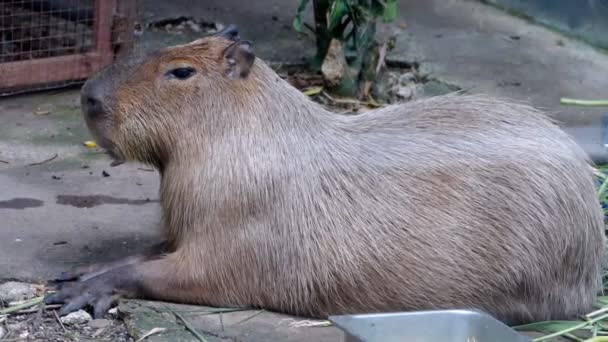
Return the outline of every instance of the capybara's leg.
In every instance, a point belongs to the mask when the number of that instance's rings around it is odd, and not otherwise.
[[[74,282],[64,284],[57,292],[47,295],[43,301],[47,304],[65,304],[60,310],[61,316],[88,306],[94,307],[94,316],[98,318],[104,316],[108,309],[113,306],[119,297],[134,298],[140,298],[182,302],[230,305],[228,302],[224,303],[221,293],[215,290],[212,297],[209,291],[209,281],[201,282],[196,279],[205,279],[204,270],[199,269],[193,273],[192,266],[184,263],[183,254],[173,253],[157,258],[135,263],[112,269],[98,275]],[[207,300],[214,298],[212,303]]]
[[[52,280],[56,282],[64,282],[78,280],[82,281],[99,275],[113,269],[118,268],[140,262],[152,257],[157,256],[167,251],[167,246],[165,242],[156,244],[138,254],[123,258],[110,262],[100,263],[96,263],[74,267],[69,270],[62,272],[53,279]]]

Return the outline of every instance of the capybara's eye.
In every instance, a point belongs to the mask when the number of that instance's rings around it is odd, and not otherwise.
[[[170,70],[167,74],[168,75],[172,77],[174,77],[180,80],[184,80],[188,78],[189,78],[196,73],[195,69],[191,67],[180,67],[182,68],[178,68]]]

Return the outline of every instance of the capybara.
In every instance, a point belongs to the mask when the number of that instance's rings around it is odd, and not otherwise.
[[[287,83],[254,54],[251,42],[241,39],[235,25],[187,44],[164,48],[146,56],[117,62],[88,79],[82,90],[83,117],[96,140],[115,160],[138,161],[157,167],[161,178],[160,192],[165,248],[155,256],[128,259],[87,275],[74,271],[75,281],[64,283],[60,290],[46,297],[46,303],[64,303],[62,314],[90,305],[100,317],[120,296],[226,307],[251,307],[314,318],[337,314],[462,308],[482,310],[509,324],[572,318],[589,310],[600,289],[605,243],[603,217],[594,184],[592,164],[582,149],[545,114],[529,105],[482,95],[450,94],[385,107],[357,115],[332,114]]]

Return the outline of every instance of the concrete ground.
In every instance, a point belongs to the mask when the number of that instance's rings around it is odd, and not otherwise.
[[[602,121],[608,108],[563,107],[559,102],[561,97],[592,99],[608,98],[607,55],[585,44],[566,38],[543,27],[530,24],[522,19],[510,16],[495,8],[472,1],[459,0],[441,1],[414,0],[399,2],[401,18],[409,26],[397,38],[397,49],[390,55],[390,59],[419,64],[422,71],[434,78],[474,93],[488,93],[524,101],[549,110],[562,124],[566,131],[573,135],[598,164],[608,162],[608,151],[604,146],[604,132]]]
[[[159,217],[158,202],[158,178],[155,172],[137,170],[142,165],[125,165],[111,169],[109,159],[100,151],[83,147],[82,142],[90,139],[76,105],[77,91],[73,90],[55,94],[43,94],[4,99],[0,103],[0,159],[8,163],[0,163],[0,278],[12,278],[28,280],[42,280],[52,276],[66,267],[77,263],[116,257],[130,252],[154,238]],[[39,105],[50,105],[49,114],[38,116],[34,114]]]
[[[111,260],[139,250],[157,241],[159,213],[158,196],[158,175],[137,164],[128,164],[113,168],[109,166],[110,161],[101,151],[85,148],[81,142],[90,138],[81,119],[78,104],[78,89],[0,98],[0,279],[45,280],[74,264]],[[416,65],[428,78],[472,92],[484,92],[527,101],[551,110],[564,126],[599,163],[607,160],[602,138],[601,119],[607,110],[559,106],[559,97],[608,98],[608,56],[590,47],[473,1],[459,0],[410,0],[399,2],[399,19],[387,28],[397,33],[397,48],[389,54],[389,62]],[[299,1],[265,0],[246,5],[237,0],[173,1],[145,1],[146,21],[186,15],[224,23],[236,23],[242,28],[242,36],[253,41],[258,55],[267,60],[296,63],[313,53],[313,41],[292,31],[290,22]],[[194,38],[146,32],[139,48],[149,49]],[[327,332],[312,329],[292,341],[322,340]],[[274,318],[270,318],[274,336],[285,333]],[[35,115],[39,106],[50,108],[47,115]],[[239,336],[239,327],[233,327],[232,336]],[[254,328],[251,339],[256,341]]]

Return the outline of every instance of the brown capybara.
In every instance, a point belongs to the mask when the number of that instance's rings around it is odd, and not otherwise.
[[[245,306],[316,318],[337,314],[457,308],[483,310],[508,323],[572,318],[589,310],[600,287],[605,242],[603,216],[595,190],[592,167],[583,151],[543,113],[525,105],[478,95],[448,95],[386,107],[359,115],[346,116],[330,113],[281,79],[275,72],[255,56],[250,43],[239,38],[238,30],[232,25],[220,33],[183,45],[165,48],[142,59],[115,63],[87,81],[82,91],[84,117],[94,137],[115,159],[139,161],[155,166],[161,175],[160,189],[166,249],[154,257],[133,258],[84,275],[45,298],[47,303],[64,303],[62,315],[91,304],[99,317],[121,296],[226,307]]]

